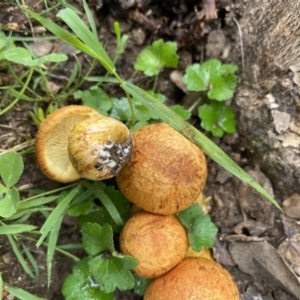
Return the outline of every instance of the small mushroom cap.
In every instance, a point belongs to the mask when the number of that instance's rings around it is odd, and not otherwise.
[[[163,216],[141,211],[132,216],[126,223],[121,231],[120,240],[120,247],[122,252],[128,255],[132,255],[138,260],[138,264],[134,271],[139,275],[146,278],[153,278],[161,275],[165,273],[175,266],[184,259],[188,248],[188,240],[187,235],[182,225],[175,215]]]
[[[204,187],[207,176],[207,166],[205,157],[202,151],[191,142],[171,127],[165,123],[159,123],[146,126],[133,134],[134,147],[131,161],[120,171],[117,177],[117,183],[120,190],[127,198],[130,201],[146,211],[164,215],[174,214],[188,207],[197,199]]]
[[[153,280],[147,288],[144,295],[144,300],[173,300],[177,299],[192,300],[239,300],[239,293],[236,285],[232,278],[225,268],[211,259],[200,257],[202,258],[186,258],[174,268],[165,274]]]
[[[77,124],[71,132],[69,136],[69,141],[68,146],[69,156],[74,167],[82,178],[86,178],[92,180],[104,180],[116,176],[122,167],[130,161],[133,146],[131,133],[125,124],[113,118],[97,115],[86,119]]]
[[[75,181],[81,178],[80,176],[73,166],[69,158],[67,146],[68,146],[68,138],[71,131],[79,122],[96,114],[100,115],[97,111],[89,107],[74,105],[73,105],[60,108],[51,114],[44,120],[40,126],[36,136],[35,151],[38,164],[40,168],[46,176],[53,180],[64,183]]]

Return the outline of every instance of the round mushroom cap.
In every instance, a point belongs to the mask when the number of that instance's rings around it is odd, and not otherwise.
[[[186,300],[239,300],[239,293],[236,285],[232,278],[225,268],[211,259],[205,258],[185,258],[184,260],[171,270],[165,274],[153,280],[147,288],[144,295],[144,300],[173,300],[177,299]]]
[[[135,204],[144,210],[154,213],[165,215],[174,214],[188,207],[197,199],[204,187],[207,176],[207,166],[205,157],[202,151],[195,145],[179,133],[166,123],[160,123],[146,126],[133,134],[134,147],[131,161],[121,170],[117,176],[117,183],[120,190],[127,198],[131,202]]]
[[[40,168],[46,176],[53,180],[64,183],[72,182],[80,179],[80,176],[73,166],[69,158],[68,151],[68,138],[71,131],[79,122],[96,114],[101,116],[97,111],[89,107],[74,105],[73,105],[60,108],[48,116],[42,123],[39,128],[36,136],[35,151],[38,164]]]
[[[116,119],[99,115],[88,118],[78,123],[70,133],[68,146],[69,156],[74,167],[82,178],[86,178],[92,180],[104,180],[116,176],[122,167],[130,161],[133,147],[132,136],[126,125]]]
[[[161,275],[165,273],[175,266],[184,259],[188,248],[188,240],[187,235],[182,225],[175,215],[163,216],[141,211],[132,216],[126,223],[121,231],[120,240],[120,245],[121,251],[125,254],[133,256],[138,260],[138,264],[134,271],[139,275],[146,278],[153,278]]]

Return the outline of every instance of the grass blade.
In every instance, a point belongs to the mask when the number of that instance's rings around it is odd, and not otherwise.
[[[248,184],[274,204],[278,209],[282,211],[282,209],[273,197],[265,190],[247,173],[234,162],[229,156],[202,133],[175,113],[165,105],[161,103],[144,90],[128,82],[127,82],[121,87],[129,93],[150,110],[156,113],[159,118],[171,126],[201,148],[204,152],[220,165],[228,171],[244,182]]]
[[[48,242],[47,253],[47,279],[48,289],[49,287],[51,282],[51,278],[52,264],[53,259],[56,248],[57,241],[59,233],[59,232],[63,218],[63,216],[62,214],[55,224],[50,233]]]
[[[95,21],[92,14],[90,9],[85,0],[83,0],[83,6],[85,11],[88,18],[91,29],[92,32],[95,37],[97,38],[97,31]]]
[[[61,18],[72,30],[84,43],[98,55],[99,59],[104,66],[109,72],[113,73],[115,69],[112,61],[103,47],[99,42],[97,38],[89,29],[84,23],[81,18],[70,9],[66,8],[57,13],[57,17]]]
[[[28,200],[23,200],[18,203],[17,207],[17,211],[19,212],[35,207],[40,207],[45,204],[49,203],[57,199],[58,197],[58,195],[53,195],[55,196],[42,197]]]
[[[21,300],[47,300],[47,299],[35,296],[32,294],[22,289],[18,288],[14,288],[5,284],[4,286],[6,291],[8,291],[8,292],[16,297]]]
[[[61,217],[66,211],[69,205],[74,198],[78,193],[80,189],[80,186],[78,186],[74,188],[67,194],[67,196],[63,198],[52,212],[45,222],[40,230],[41,236],[36,244],[38,248],[41,245],[45,238],[48,234],[54,227]]]
[[[100,61],[104,66],[105,67],[107,67],[107,65],[100,56],[71,33],[57,25],[53,22],[42,17],[40,15],[33,12],[28,9],[24,8],[23,8],[26,13],[27,13],[33,18],[39,22],[51,32],[58,38],[67,43],[71,45],[81,51]],[[109,71],[110,73],[110,69],[106,69]]]
[[[22,255],[13,238],[12,235],[7,235],[7,237],[11,246],[12,249],[24,271],[32,278],[37,279],[37,278],[29,267],[26,261]]]
[[[6,225],[0,226],[0,235],[15,234],[24,232],[28,232],[33,230],[36,229],[36,226],[24,224],[9,224],[11,225]]]
[[[20,218],[21,219],[15,222],[16,223],[22,223],[22,220],[25,220],[29,218],[32,213],[37,212],[43,213],[46,211],[52,211],[53,209],[49,207],[39,206],[41,207],[37,207],[26,210],[16,213],[12,216],[6,219],[7,220],[12,221],[10,220],[15,220]]]
[[[28,259],[32,266],[35,276],[35,278],[38,278],[39,276],[39,269],[37,263],[27,246],[22,242],[21,243],[22,248],[24,252],[24,253]]]
[[[0,290],[1,294],[3,290],[3,282],[2,277],[0,272]],[[3,295],[3,294],[2,293],[2,295]]]
[[[97,197],[106,209],[111,216],[112,218],[118,226],[122,226],[124,223],[118,211],[115,206],[111,200],[102,189],[98,187],[94,184],[86,182],[84,182],[84,184],[88,189],[93,191],[95,196]]]

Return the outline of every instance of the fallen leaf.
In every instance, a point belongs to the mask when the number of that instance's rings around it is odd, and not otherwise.
[[[300,286],[299,281],[294,273],[291,271],[282,257],[273,246],[266,242],[253,242],[247,243],[241,242],[229,243],[229,250],[234,260],[242,271],[255,277],[266,280],[274,286],[282,289],[297,299],[300,299]]]

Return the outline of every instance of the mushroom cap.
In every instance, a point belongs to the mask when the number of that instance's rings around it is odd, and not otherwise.
[[[200,257],[202,258],[186,258],[174,268],[165,274],[153,280],[147,288],[144,295],[144,300],[172,300],[176,299],[193,300],[201,299],[202,300],[239,300],[239,293],[236,285],[232,278],[225,268],[211,259]]]
[[[100,115],[96,115],[86,119],[77,124],[70,133],[68,145],[69,156],[74,167],[82,178],[86,178],[92,180],[102,180],[110,178],[117,175],[121,168],[130,161],[133,147],[132,140],[132,136],[125,124],[115,119],[108,117],[104,117]]]
[[[154,213],[165,215],[174,214],[188,207],[197,199],[204,187],[207,176],[207,166],[205,157],[202,151],[195,145],[171,127],[165,123],[147,125],[133,134],[134,147],[131,161],[121,170],[117,176],[117,183],[120,190],[127,198],[131,202],[135,204],[144,210]]]
[[[184,259],[188,248],[188,240],[187,235],[182,225],[175,215],[163,216],[142,211],[133,215],[126,223],[121,231],[120,240],[120,245],[121,251],[125,254],[134,256],[138,260],[138,264],[134,271],[139,275],[146,278],[153,278],[161,275],[165,273],[175,266]]]
[[[60,108],[48,116],[42,123],[39,128],[36,136],[35,151],[38,164],[40,168],[46,176],[53,180],[65,183],[71,182],[80,179],[80,176],[73,166],[69,158],[67,146],[68,146],[68,138],[71,131],[75,126],[77,124],[85,119],[95,115],[100,115],[97,111],[89,107],[77,105],[71,105]]]

